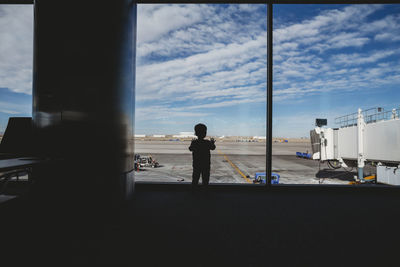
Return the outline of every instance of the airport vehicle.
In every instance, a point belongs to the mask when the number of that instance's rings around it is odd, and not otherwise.
[[[394,185],[400,185],[400,108],[386,111],[380,107],[365,110],[358,109],[358,112],[336,118],[335,122],[340,128],[326,128],[327,123],[327,119],[316,119],[316,128],[310,132],[312,151],[313,152],[312,159],[327,163],[334,168],[346,167],[358,167],[358,172],[357,181],[365,182],[364,173],[364,168],[367,164],[376,169],[376,182]]]
[[[312,154],[311,154],[307,152],[296,152],[296,156],[302,158],[308,159],[312,159]]]
[[[159,166],[159,163],[156,161],[150,156],[141,156],[138,161],[141,168],[142,167],[150,167],[154,168]]]
[[[142,156],[137,154],[136,156],[135,154],[135,166],[136,168],[145,167],[150,167],[154,168],[159,167],[159,163],[150,156]]]
[[[266,173],[264,172],[259,172],[255,174],[255,180],[254,178],[253,183],[264,184],[266,183]],[[279,181],[280,175],[275,173],[272,173],[271,176],[271,184],[279,184]]]

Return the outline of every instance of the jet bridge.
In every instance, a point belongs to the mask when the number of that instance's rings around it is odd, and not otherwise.
[[[364,177],[363,172],[365,164],[372,164],[377,166],[377,182],[379,182],[396,185],[400,185],[400,109],[393,109],[387,112],[382,108],[372,108],[364,111],[360,109],[355,113],[340,117],[335,119],[335,123],[340,127],[337,128],[316,127],[310,134],[313,153],[312,159],[316,160],[339,163],[344,167],[358,167],[358,177],[362,182]]]

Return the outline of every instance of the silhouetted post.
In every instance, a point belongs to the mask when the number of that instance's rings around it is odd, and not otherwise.
[[[271,186],[272,162],[272,114],[273,106],[272,108],[273,100],[273,54],[273,6],[272,1],[269,1],[267,9],[267,51],[267,123],[266,150],[266,160],[267,158],[266,167],[267,181],[266,186],[269,187]]]
[[[56,163],[38,168],[34,172],[38,188],[44,193],[52,191],[56,193],[92,198],[111,199],[126,199],[132,197],[134,182],[133,138],[136,28],[136,2],[129,0],[110,0],[106,1],[80,0],[61,1],[55,0],[35,0],[34,39],[33,98],[33,122],[37,140],[37,150],[42,156],[57,159]]]

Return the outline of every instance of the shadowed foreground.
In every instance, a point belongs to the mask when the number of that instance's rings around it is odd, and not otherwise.
[[[399,190],[386,188],[293,187],[277,187],[270,191],[260,187],[245,187],[211,185],[209,192],[190,192],[190,185],[165,185],[137,184],[134,201],[130,202],[124,207],[112,208],[104,203],[83,204],[73,200],[56,202],[52,199],[31,200],[21,198],[1,204],[0,209],[2,228],[1,242],[2,262],[24,263],[83,264],[127,264],[139,266],[172,266],[176,265],[197,266],[266,266],[269,262],[279,266],[285,265],[298,266],[396,266],[399,235],[398,226],[400,199]]]

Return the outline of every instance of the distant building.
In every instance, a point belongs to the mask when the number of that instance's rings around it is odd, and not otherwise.
[[[193,132],[181,132],[177,135],[173,135],[174,138],[194,138],[196,137]]]
[[[152,137],[159,138],[164,138],[167,136],[163,135],[152,135]]]
[[[135,134],[135,136],[134,134],[135,138],[144,138],[147,136],[143,134]]]
[[[253,140],[254,139],[266,140],[266,136],[253,136]]]

